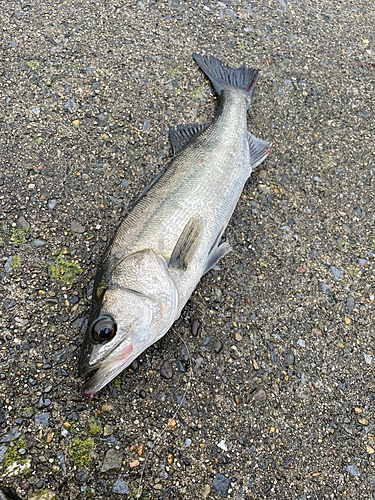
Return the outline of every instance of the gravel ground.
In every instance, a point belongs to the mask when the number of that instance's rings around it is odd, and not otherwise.
[[[0,173],[0,316],[0,482],[4,498],[63,499],[136,498],[142,475],[142,499],[375,499],[374,344],[372,321],[375,307],[374,262],[375,245],[373,177],[374,171],[374,15],[367,2],[234,1],[138,2],[67,0],[56,2],[42,0],[30,3],[1,2],[0,117],[1,168]],[[205,275],[172,330],[90,402],[80,395],[76,361],[88,315],[93,279],[100,255],[128,206],[171,157],[168,126],[205,121],[214,115],[217,104],[212,88],[190,56],[194,52],[212,54],[235,66],[244,64],[261,69],[248,124],[253,134],[274,144],[271,154],[247,184],[225,235],[234,250],[225,257],[221,270]]]

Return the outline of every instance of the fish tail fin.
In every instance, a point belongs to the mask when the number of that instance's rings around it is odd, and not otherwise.
[[[194,59],[210,80],[218,95],[220,95],[224,87],[231,86],[242,90],[246,92],[248,100],[248,107],[250,107],[253,92],[258,76],[259,70],[246,67],[245,66],[235,69],[222,62],[213,56],[202,56],[197,54],[193,54]]]

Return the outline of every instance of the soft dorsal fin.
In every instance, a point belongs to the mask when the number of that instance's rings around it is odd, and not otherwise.
[[[272,144],[269,143],[256,138],[248,131],[248,140],[250,155],[251,166],[253,170],[267,157],[270,151]]]
[[[198,215],[194,215],[186,225],[177,242],[170,258],[169,267],[176,268],[182,270],[186,270],[193,257],[196,250],[201,240],[203,231],[203,223],[201,217]]]
[[[209,126],[210,122],[204,122],[206,123],[198,124],[179,125],[175,128],[171,127],[169,129],[169,137],[173,148],[174,156],[180,153],[192,139],[197,137],[199,135]]]

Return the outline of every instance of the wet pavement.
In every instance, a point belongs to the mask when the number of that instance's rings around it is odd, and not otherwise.
[[[5,498],[62,499],[136,498],[141,484],[143,499],[366,499],[375,498],[374,364],[375,250],[374,158],[374,94],[375,78],[374,15],[367,2],[234,2],[113,2],[64,1],[57,3],[42,1],[36,4],[2,3],[0,10],[1,35],[0,84],[0,478]],[[76,362],[87,319],[96,267],[107,242],[132,202],[172,157],[168,127],[212,119],[218,104],[213,90],[191,57],[193,52],[212,54],[234,66],[246,65],[261,69],[247,126],[255,136],[273,143],[271,154],[248,181],[225,235],[234,250],[223,259],[220,270],[205,275],[172,330],[90,401],[81,395]]]

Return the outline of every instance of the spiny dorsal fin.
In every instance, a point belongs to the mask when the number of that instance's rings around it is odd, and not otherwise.
[[[198,215],[194,215],[186,225],[178,240],[170,258],[169,267],[176,268],[182,270],[186,270],[193,257],[196,250],[201,240],[203,231],[203,223],[201,217]]]
[[[267,157],[270,151],[272,144],[269,143],[256,138],[248,131],[248,140],[250,155],[251,166],[253,170]]]
[[[174,155],[179,154],[193,138],[195,138],[199,135],[209,126],[209,122],[204,122],[206,123],[198,124],[179,125],[175,128],[171,127],[169,129],[169,136],[173,149]]]

